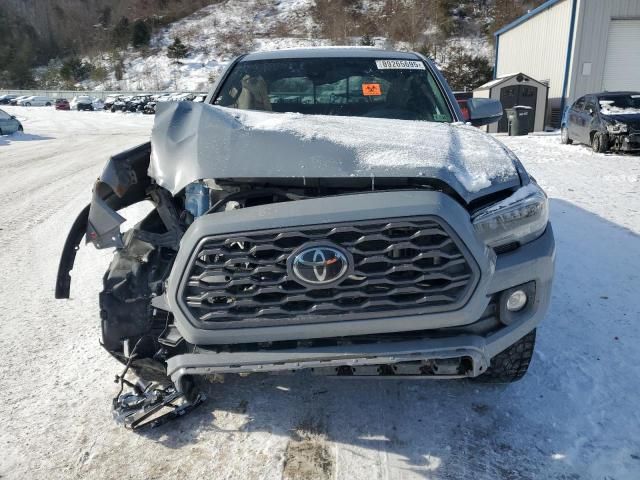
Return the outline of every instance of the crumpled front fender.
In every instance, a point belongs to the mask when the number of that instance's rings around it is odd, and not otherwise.
[[[120,153],[111,157],[93,188],[91,204],[83,209],[74,222],[66,240],[61,256],[57,277],[55,293],[56,298],[69,298],[71,278],[70,273],[74,265],[76,254],[83,237],[97,248],[123,247],[120,225],[126,220],[116,211],[147,199],[147,190],[151,182],[147,173],[150,160],[151,143],[146,143]]]
[[[86,234],[86,241],[91,242],[98,248],[123,247],[122,238],[119,227],[125,220],[116,211],[146,199],[146,191],[150,184],[150,179],[147,173],[150,159],[150,143],[145,143],[111,157],[102,174],[95,184],[93,189],[91,206],[89,212]]]

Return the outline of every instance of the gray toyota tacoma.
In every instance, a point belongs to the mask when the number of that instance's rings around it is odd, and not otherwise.
[[[308,369],[320,375],[420,378],[476,378],[483,381],[510,382],[523,377],[532,358],[537,326],[546,314],[551,294],[555,249],[546,196],[510,150],[476,127],[500,120],[502,108],[498,101],[470,99],[470,124],[465,122],[448,85],[432,62],[419,54],[363,48],[323,48],[254,53],[235,59],[203,102],[159,102],[151,141],[111,157],[94,187],[91,202],[74,222],[63,250],[56,287],[56,298],[68,298],[75,254],[84,237],[98,248],[116,248],[99,297],[103,347],[126,366],[117,379],[122,388],[113,403],[115,416],[130,428],[159,423],[186,412],[202,401],[194,377]],[[153,203],[152,211],[132,229],[121,233],[121,209],[145,200]],[[126,379],[130,369],[141,379],[137,383]]]

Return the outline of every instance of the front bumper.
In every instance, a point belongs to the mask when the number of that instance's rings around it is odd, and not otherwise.
[[[630,134],[625,136],[622,140],[621,146],[621,150],[627,152],[635,152],[640,151],[640,133]]]
[[[393,364],[413,360],[426,360],[464,357],[470,359],[472,367],[463,376],[477,376],[487,368],[491,358],[517,341],[535,328],[545,316],[550,299],[555,257],[555,244],[550,224],[541,237],[510,252],[497,255],[477,238],[466,210],[448,196],[438,192],[404,191],[362,194],[302,201],[251,208],[201,217],[192,226],[182,239],[181,247],[168,282],[166,302],[174,315],[177,330],[188,343],[195,346],[193,352],[172,357],[167,362],[168,373],[178,385],[183,375],[290,370],[328,366]],[[366,319],[218,329],[199,329],[189,317],[180,296],[184,273],[200,240],[208,235],[327,222],[397,217],[412,215],[433,215],[442,219],[454,230],[477,264],[480,274],[475,290],[463,306],[455,310],[430,314],[394,315]],[[485,334],[468,334],[462,329],[447,335],[422,335],[414,340],[363,344],[340,344],[320,347],[316,346],[249,352],[241,348],[245,343],[311,340],[403,332],[428,332],[453,327],[469,326],[482,318],[491,301],[496,301],[502,291],[531,282],[535,283],[535,295],[526,308],[510,317],[509,322]],[[221,345],[241,344],[232,352],[222,352]]]
[[[637,130],[629,133],[621,134],[610,134],[610,140],[612,148],[619,151],[624,152],[636,152],[640,151],[640,134]]]

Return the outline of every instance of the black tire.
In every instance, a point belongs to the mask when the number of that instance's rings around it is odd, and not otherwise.
[[[594,152],[599,153],[605,153],[609,148],[609,144],[607,135],[601,132],[595,132],[592,137],[592,148]]]
[[[573,143],[573,141],[569,136],[568,128],[566,127],[562,127],[561,132],[561,143],[569,145]]]
[[[32,104],[28,102],[23,105],[29,107],[32,106],[30,105]]]
[[[45,105],[45,106],[50,107],[51,105],[50,101],[49,103],[48,101]]]
[[[18,132],[23,133],[24,131],[23,127],[21,124],[18,128]]]
[[[509,383],[517,381],[524,377],[530,364],[534,351],[536,335],[536,330],[534,330],[499,354],[492,358],[490,368],[484,373],[473,380],[484,383]]]

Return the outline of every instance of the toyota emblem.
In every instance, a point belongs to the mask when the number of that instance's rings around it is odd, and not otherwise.
[[[350,272],[352,263],[350,255],[341,248],[322,244],[319,245],[305,246],[290,256],[289,266],[290,274],[297,280],[304,284],[315,286],[324,286],[335,283],[344,278]]]

